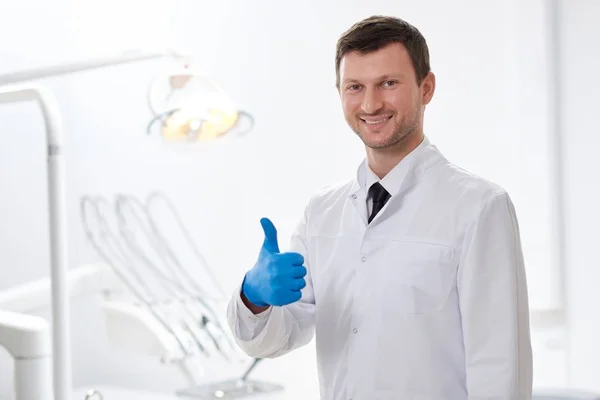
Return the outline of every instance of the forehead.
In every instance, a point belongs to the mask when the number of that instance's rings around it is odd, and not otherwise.
[[[367,53],[361,53],[357,51],[353,51],[346,54],[342,59],[340,65],[340,77],[341,81],[369,81],[385,75],[402,75],[408,77],[414,76],[414,71],[410,57],[405,47],[400,43],[392,43],[378,50]]]

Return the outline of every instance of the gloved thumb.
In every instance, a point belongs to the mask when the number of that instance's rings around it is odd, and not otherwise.
[[[263,218],[260,220],[265,236],[263,247],[267,250],[274,253],[279,253],[279,249],[277,235],[277,231],[273,223],[267,218]]]

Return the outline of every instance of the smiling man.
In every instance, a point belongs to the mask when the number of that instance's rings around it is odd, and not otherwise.
[[[228,321],[240,347],[252,357],[277,358],[316,339],[321,400],[530,400],[532,393],[532,355],[530,339],[527,286],[517,218],[512,201],[504,188],[451,164],[425,136],[423,128],[425,109],[435,95],[435,76],[430,70],[428,46],[419,30],[399,18],[375,16],[356,23],[338,39],[336,57],[337,84],[346,121],[365,146],[366,157],[353,178],[313,195],[295,232],[288,252],[280,252],[275,227],[266,217],[261,222],[266,237],[255,264],[247,271],[228,308]]]

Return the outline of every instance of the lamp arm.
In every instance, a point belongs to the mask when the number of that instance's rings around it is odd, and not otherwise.
[[[37,86],[2,87],[2,85],[61,75],[157,58],[184,58],[188,56],[177,52],[169,50],[165,51],[145,52],[141,51],[125,53],[119,56],[99,58],[93,60],[70,63],[0,75],[0,104],[34,101],[40,109],[44,120],[47,143],[48,168],[47,172],[49,209],[51,272],[50,270],[52,302],[52,334],[54,398],[58,400],[70,400],[72,390],[69,305],[68,301],[69,293],[67,281],[67,246],[64,163],[62,156],[62,140],[59,107],[52,93],[47,89]]]
[[[168,49],[163,51],[128,51],[120,55],[97,58],[84,61],[80,61],[21,71],[0,75],[0,85],[18,83],[32,80],[69,74],[89,70],[141,61],[159,58],[187,58],[189,55]]]
[[[63,160],[61,156],[62,140],[58,106],[50,91],[42,87],[26,86],[26,87],[0,88],[0,104],[34,101],[40,109],[44,120],[47,143],[48,167],[47,172],[49,212],[51,262],[50,267],[53,321],[52,332],[54,399],[68,400],[72,389],[71,378],[71,365],[68,297],[66,254],[67,254],[66,215]]]

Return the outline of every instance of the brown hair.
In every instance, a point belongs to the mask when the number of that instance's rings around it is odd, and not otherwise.
[[[335,63],[336,71],[336,84],[338,88],[340,83],[339,70],[342,58],[349,52],[356,51],[365,54],[378,50],[392,43],[402,43],[407,50],[417,77],[417,84],[420,84],[430,71],[429,50],[425,39],[418,29],[402,19],[393,17],[375,15],[357,22],[341,35],[337,42]]]

